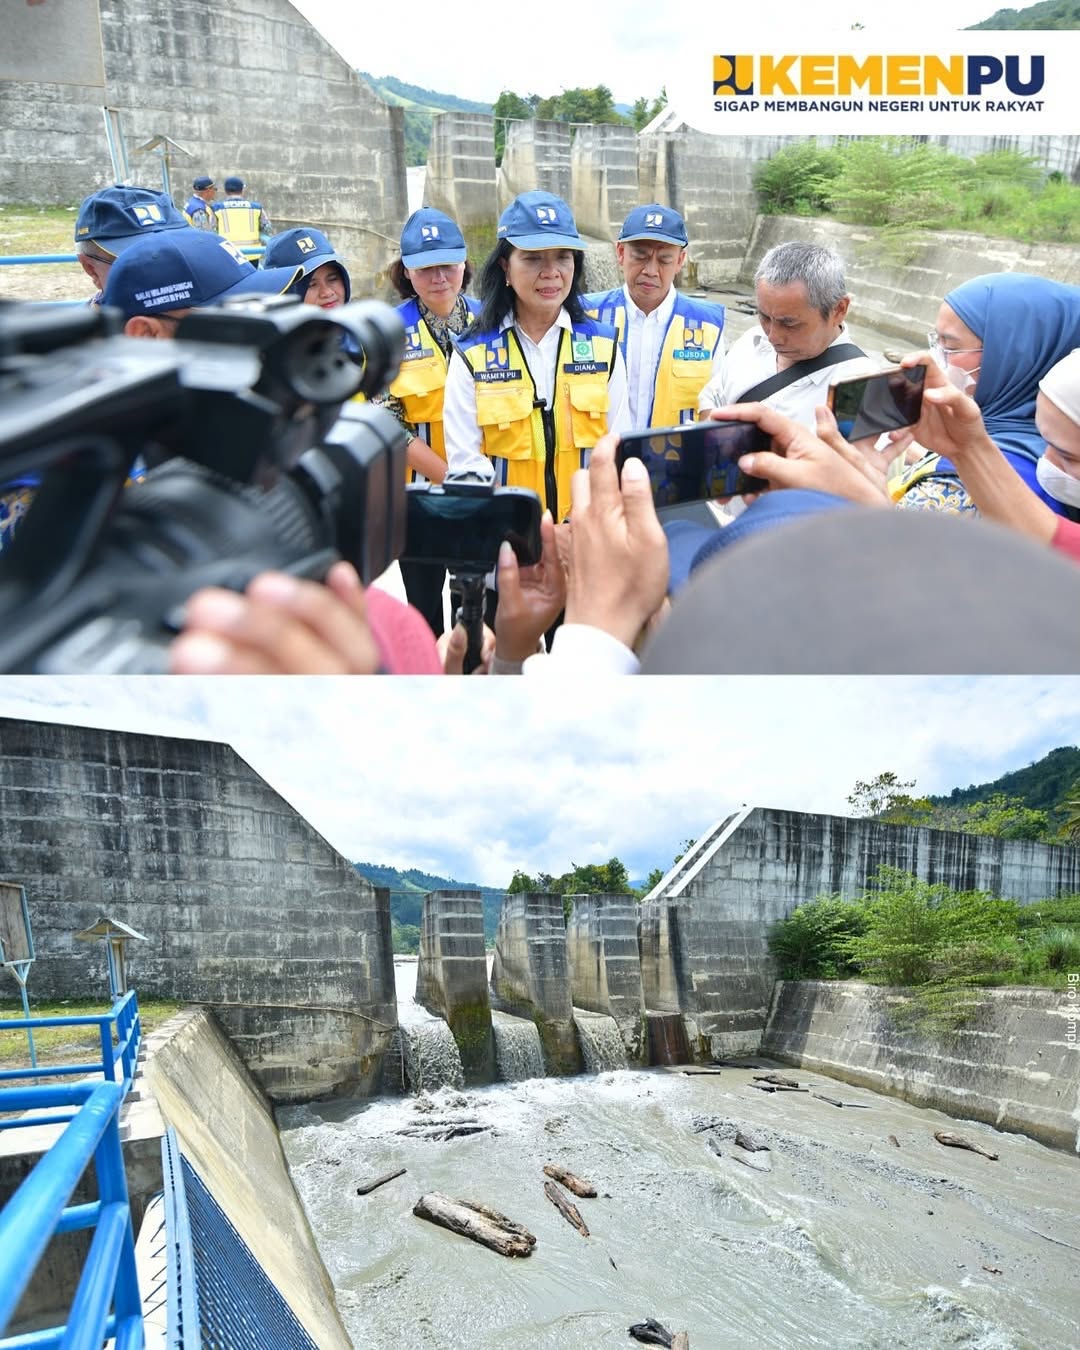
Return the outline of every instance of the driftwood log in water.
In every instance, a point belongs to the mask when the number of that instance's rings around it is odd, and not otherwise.
[[[889,1142],[899,1149],[901,1147],[900,1143],[898,1139],[895,1135],[891,1134],[888,1137],[888,1142]]]
[[[756,1152],[769,1151],[769,1145],[762,1142],[755,1137],[740,1129],[736,1133],[734,1143],[740,1147],[751,1152]]]
[[[800,1086],[797,1080],[792,1079],[774,1072],[760,1075],[755,1075],[755,1081],[769,1083],[776,1087],[781,1087],[796,1088]]]
[[[673,1343],[672,1335],[663,1324],[652,1318],[648,1318],[643,1322],[631,1325],[628,1329],[629,1336],[641,1343],[671,1347]]]
[[[546,1165],[543,1169],[545,1175],[560,1183],[578,1197],[589,1198],[596,1197],[597,1192],[592,1183],[579,1177],[566,1169],[556,1165]]]
[[[690,1346],[688,1333],[684,1331],[676,1334],[673,1339],[671,1345],[671,1350],[690,1350]]]
[[[473,1135],[491,1130],[491,1126],[480,1124],[460,1124],[445,1122],[423,1122],[425,1123],[404,1127],[394,1132],[398,1135],[421,1138],[432,1141],[445,1141],[460,1137]]]
[[[749,1168],[763,1172],[772,1172],[772,1163],[767,1153],[757,1153],[738,1151],[731,1154],[734,1159]]]
[[[786,1086],[761,1082],[752,1082],[748,1086],[768,1093],[789,1092],[794,1092],[805,1093],[809,1092],[809,1088]]]
[[[357,1195],[366,1195],[385,1184],[405,1174],[407,1169],[401,1168],[379,1176],[357,1187]]]
[[[513,1257],[526,1257],[530,1255],[536,1241],[535,1237],[521,1226],[485,1206],[466,1201],[457,1201],[439,1193],[432,1192],[421,1196],[412,1209],[415,1215],[488,1247],[503,1255]]]
[[[544,1192],[548,1199],[556,1206],[567,1222],[577,1229],[583,1237],[590,1237],[589,1231],[579,1211],[554,1182],[548,1180],[544,1185]]]
[[[985,1149],[962,1136],[948,1131],[936,1131],[933,1136],[941,1145],[972,1151],[993,1161],[1000,1159],[998,1154]]]
[[[686,1076],[719,1075],[724,1071],[719,1067],[697,1067],[682,1069],[682,1073]]]

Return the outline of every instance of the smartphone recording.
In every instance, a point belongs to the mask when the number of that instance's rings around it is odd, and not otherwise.
[[[835,382],[829,387],[828,404],[835,417],[842,435],[849,440],[877,437],[884,433],[912,426],[920,420],[926,367],[919,365],[908,369],[893,367],[875,374]]]
[[[627,459],[636,458],[644,462],[650,478],[655,505],[659,508],[693,502],[713,500],[767,490],[767,480],[749,476],[739,469],[737,460],[745,454],[770,448],[770,437],[753,423],[708,420],[676,427],[648,429],[623,435],[617,453],[617,463],[620,473]]]
[[[502,541],[509,540],[522,567],[539,563],[541,552],[540,524],[543,507],[536,493],[520,488],[491,488],[484,485],[449,483],[440,486],[416,483],[406,488],[406,535],[403,561],[434,563],[456,573],[482,575],[494,569]]]

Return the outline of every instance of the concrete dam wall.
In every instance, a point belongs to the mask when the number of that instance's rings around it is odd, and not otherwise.
[[[872,821],[754,807],[736,813],[708,831],[641,904],[641,958],[645,1001],[648,1008],[682,1013],[694,1023],[692,1030],[716,1054],[756,1053],[765,1026],[775,972],[766,947],[769,928],[799,905],[821,894],[857,895],[882,864],[899,868],[931,883],[942,882],[960,890],[980,890],[1026,903],[1080,890],[1080,849],[880,824]]]
[[[778,982],[762,1042],[763,1052],[780,1060],[963,1118],[983,1121],[1002,1130],[1020,1132],[1049,1145],[1080,1154],[1080,1004],[1075,991],[1017,988],[973,990],[979,1003],[970,1020],[950,1035],[929,1037],[897,1026],[897,1012],[911,1004],[911,992],[847,982]]]
[[[96,991],[108,998],[102,946],[75,941],[74,934],[108,913],[148,937],[129,946],[129,983],[143,994],[205,1004],[214,1010],[245,1063],[272,1100],[371,1092],[383,1052],[397,1022],[387,891],[374,888],[227,745],[0,718],[0,877],[26,886],[37,954],[30,990],[40,998]]]
[[[406,214],[403,113],[384,104],[340,55],[286,0],[261,0],[257,6],[239,6],[223,0],[52,0],[42,6],[5,5],[5,48],[0,54],[0,202],[70,205],[114,179],[103,126],[102,106],[117,110],[135,182],[158,185],[161,175],[155,156],[135,154],[136,147],[163,133],[191,153],[173,155],[173,194],[183,203],[196,173],[210,173],[220,185],[227,174],[241,174],[250,194],[263,202],[276,229],[303,223],[324,227],[348,260],[361,295],[371,291],[360,283],[390,261]]]

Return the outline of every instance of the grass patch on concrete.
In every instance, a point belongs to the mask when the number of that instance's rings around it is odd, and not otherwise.
[[[73,234],[77,208],[39,207],[28,205],[0,206],[0,255],[51,253],[69,253],[73,251]]]
[[[39,1065],[55,1066],[100,1061],[100,1036],[96,1026],[66,1026],[34,1029],[34,1044]],[[24,1017],[21,999],[0,999],[0,1068],[9,1069],[30,1067],[26,1030],[5,1027],[4,1022]],[[31,1017],[59,1017],[102,1014],[108,1011],[108,1006],[95,999],[43,1002],[30,998]],[[140,1019],[144,1038],[174,1015],[184,1004],[172,1001],[139,999]]]

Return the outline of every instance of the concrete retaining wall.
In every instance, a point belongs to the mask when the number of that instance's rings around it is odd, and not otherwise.
[[[571,148],[571,195],[569,199],[579,232],[602,239],[616,239],[626,216],[640,200],[638,188],[638,137],[631,126],[594,125],[577,128]]]
[[[76,942],[73,935],[107,913],[146,935],[148,941],[129,946],[128,981],[142,994],[212,1005],[248,1067],[275,1101],[369,1092],[396,1021],[388,891],[375,889],[227,745],[0,718],[0,878],[25,884],[37,951],[31,986],[39,997],[64,997],[95,989],[108,996],[102,945]]]
[[[135,182],[160,183],[157,158],[133,153],[135,147],[163,132],[191,152],[191,160],[177,154],[172,169],[175,195],[183,203],[196,173],[209,172],[219,183],[231,172],[244,176],[250,194],[263,201],[277,229],[292,221],[325,228],[349,264],[356,296],[372,293],[370,279],[392,258],[406,210],[403,111],[387,107],[324,38],[285,0],[261,0],[260,5],[234,5],[225,0],[52,0],[43,6],[8,5],[27,57],[16,71],[0,63],[0,202],[70,205],[114,179],[102,124],[102,104],[118,109]],[[70,9],[84,26],[100,24],[99,81],[85,62],[70,72],[73,83],[60,83],[55,54],[74,41],[64,22]]]
[[[515,1015],[530,1018],[538,1025],[547,1071],[553,1074],[577,1073],[582,1068],[580,1050],[572,1020],[572,1002],[565,933],[562,896],[545,893],[517,893],[506,896],[498,922],[491,978],[492,1007]]]
[[[167,1124],[175,1129],[180,1148],[315,1343],[326,1350],[347,1350],[351,1343],[338,1318],[333,1287],[320,1258],[305,1213],[293,1188],[270,1107],[214,1020],[204,1012],[189,1012],[169,1026],[173,1033],[148,1059],[143,1073]]]
[[[841,224],[824,219],[759,216],[740,269],[740,280],[748,286],[764,253],[775,244],[792,240],[819,242],[835,248],[846,261],[848,287],[853,296],[852,315],[855,320],[924,346],[926,333],[935,327],[938,308],[948,291],[979,274],[1008,271],[1026,272],[1071,284],[1080,284],[1080,248],[1074,245],[1030,244],[958,232],[925,233],[903,245],[899,257],[891,256],[872,229]]]
[[[1080,1152],[1080,1003],[1063,991],[1024,988],[980,989],[978,1011],[970,1022],[951,1036],[932,1038],[896,1029],[896,1011],[911,1002],[908,992],[848,982],[778,982],[762,1044],[764,1054],[962,1118],[983,1121],[1003,1130],[1021,1132],[1052,1146]]]
[[[415,1000],[430,1011],[445,1018],[457,1043],[467,1084],[494,1081],[494,1054],[481,897],[478,891],[439,891],[424,896]]]
[[[644,1004],[637,932],[640,908],[634,896],[597,895],[575,896],[565,935],[574,1006],[610,1016],[616,1021],[630,1056],[636,1059],[644,1058],[643,1029]]]
[[[551,121],[530,120],[507,123],[503,159],[497,174],[497,207],[500,212],[522,191],[543,190],[569,201],[572,192],[571,171],[571,128],[568,124]]]
[[[755,807],[732,819],[723,830],[710,834],[642,905],[642,971],[647,1008],[659,1011],[680,1011],[691,1017],[716,1054],[754,1053],[764,1027],[774,975],[766,944],[769,928],[799,905],[821,894],[857,895],[882,864],[899,868],[932,883],[942,882],[961,890],[982,890],[1026,903],[1080,889],[1080,849],[888,825],[871,821]]]

